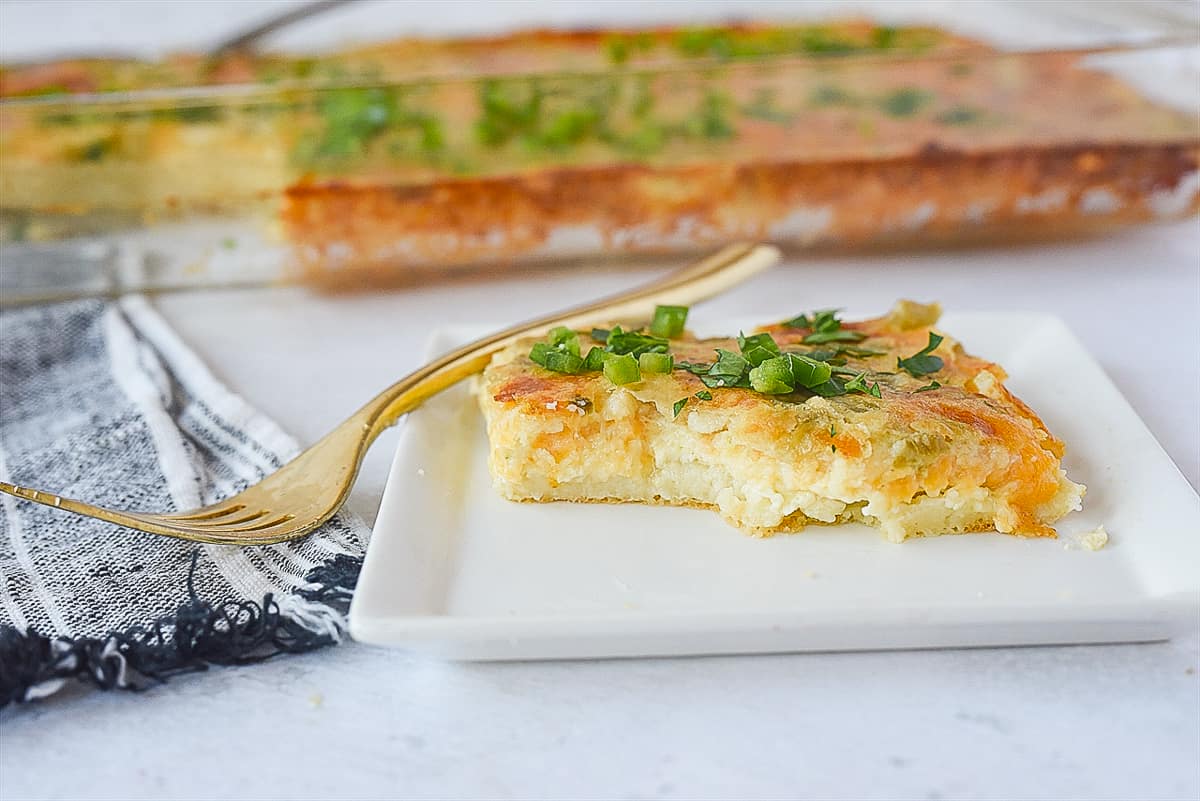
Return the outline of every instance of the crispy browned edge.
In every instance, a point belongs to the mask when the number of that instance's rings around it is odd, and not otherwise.
[[[635,229],[670,236],[686,223],[700,245],[748,235],[767,239],[772,225],[797,209],[828,207],[833,211],[830,226],[819,234],[820,241],[852,246],[919,235],[926,240],[957,235],[980,236],[989,229],[1044,228],[1064,233],[1073,227],[1150,220],[1157,216],[1147,202],[1152,193],[1172,191],[1200,165],[1200,142],[1189,144],[1081,144],[1050,147],[1023,147],[985,153],[969,153],[930,145],[909,157],[824,162],[785,161],[657,167],[625,164],[553,169],[532,173],[399,186],[329,183],[296,185],[287,191],[281,216],[287,235],[302,255],[299,261],[307,279],[335,284],[394,279],[407,269],[484,260],[502,263],[537,251],[557,227],[583,225],[599,229],[611,251],[663,250],[622,234]],[[1120,202],[1115,210],[1085,215],[1078,208],[1083,193],[1103,188]],[[1021,210],[1019,200],[1066,187],[1064,203],[1047,210]],[[901,222],[906,214],[931,201],[937,211],[918,231],[907,230]],[[971,222],[967,212],[973,200],[997,201],[985,223]],[[379,257],[400,240],[412,249],[402,261]],[[1200,197],[1192,197],[1184,215],[1200,211]],[[498,229],[508,234],[499,245],[488,234]],[[327,269],[333,252],[341,252],[336,271]],[[669,183],[671,192],[652,191]]]

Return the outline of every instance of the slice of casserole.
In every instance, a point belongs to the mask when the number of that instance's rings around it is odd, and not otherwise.
[[[887,317],[844,324],[830,311],[801,316],[748,337],[699,340],[681,333],[683,309],[656,321],[650,331],[553,332],[548,340],[522,342],[498,354],[475,384],[490,443],[490,468],[496,488],[507,499],[529,501],[645,502],[714,508],[733,525],[755,535],[798,530],[810,523],[858,521],[879,527],[887,539],[897,542],[911,536],[996,530],[1023,536],[1056,536],[1051,524],[1078,506],[1085,488],[1067,479],[1061,464],[1063,447],[1031,409],[1005,389],[1002,367],[966,353],[958,342],[932,328],[940,309],[902,300]]]

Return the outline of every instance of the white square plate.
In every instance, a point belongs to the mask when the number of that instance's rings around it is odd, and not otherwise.
[[[799,534],[760,540],[743,536],[710,511],[637,505],[523,504],[502,500],[490,486],[483,421],[464,383],[444,393],[410,416],[399,446],[350,614],[351,634],[360,641],[405,647],[461,659],[521,659],[1161,640],[1196,623],[1200,602],[1200,499],[1086,350],[1058,318],[1031,314],[974,313],[946,315],[943,326],[973,352],[1002,364],[1011,375],[1009,384],[1067,444],[1067,474],[1089,487],[1083,510],[1059,522],[1059,540],[1030,540],[997,534],[934,537],[892,544],[864,525],[813,527]],[[430,352],[442,353],[486,331],[457,330],[435,333]],[[1106,549],[1092,552],[1072,539],[1103,523],[1112,537]]]

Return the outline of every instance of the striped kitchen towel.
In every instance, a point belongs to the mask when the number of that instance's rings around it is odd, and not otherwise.
[[[336,643],[346,635],[345,612],[369,534],[363,523],[345,512],[299,542],[256,548],[205,546],[153,536],[0,494],[0,705],[46,696],[74,677],[105,689],[142,687],[176,674],[219,664],[239,664]],[[220,384],[141,296],[114,302],[90,300],[6,310],[0,313],[0,479],[116,508],[153,511],[187,510],[231,495],[280,467],[299,450],[296,443],[270,420]]]

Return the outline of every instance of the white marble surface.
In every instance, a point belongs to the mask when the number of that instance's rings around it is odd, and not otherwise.
[[[269,664],[184,677],[138,696],[77,692],[4,713],[0,727],[0,798],[785,798],[1096,798],[1195,799],[1200,793],[1200,637],[1143,645],[476,665],[443,663],[354,644]],[[1200,225],[1194,220],[1084,243],[966,252],[794,261],[707,305],[697,314],[745,316],[765,309],[837,306],[853,294],[855,307],[881,310],[897,296],[936,297],[954,308],[1046,310],[1062,315],[1107,369],[1195,486],[1200,476],[1200,358]],[[161,297],[157,305],[225,380],[307,442],[319,436],[374,391],[417,364],[426,330],[448,321],[515,321],[579,297],[611,291],[646,277],[641,272],[598,270],[423,288],[366,297],[321,297],[300,289],[210,292]],[[393,432],[372,451],[351,502],[359,515],[373,519],[395,440]]]

